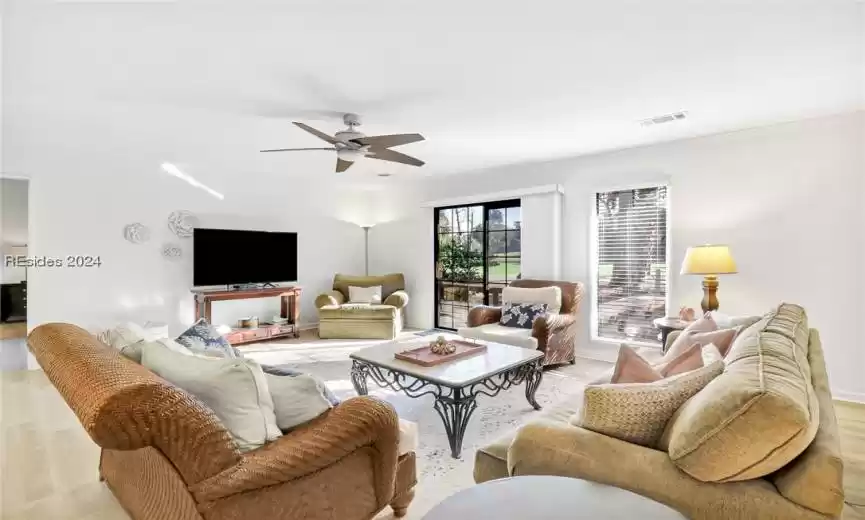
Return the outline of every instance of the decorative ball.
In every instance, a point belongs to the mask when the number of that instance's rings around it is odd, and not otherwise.
[[[456,346],[452,343],[447,341],[444,336],[440,336],[430,344],[430,349],[432,353],[439,355],[445,355],[450,354],[456,351]]]
[[[136,244],[140,244],[148,241],[150,237],[150,230],[142,224],[135,222],[124,227],[124,238],[131,243]]]
[[[198,219],[188,211],[183,210],[179,210],[171,213],[168,218],[168,227],[178,238],[188,238],[192,237],[194,228],[198,226]]]
[[[684,321],[694,321],[696,314],[694,308],[689,308],[685,306],[681,306],[679,313],[679,318]]]

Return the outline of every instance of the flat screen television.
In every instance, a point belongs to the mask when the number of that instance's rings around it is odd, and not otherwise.
[[[275,232],[197,228],[193,234],[193,285],[198,286],[288,282],[297,281],[297,234],[292,232]]]

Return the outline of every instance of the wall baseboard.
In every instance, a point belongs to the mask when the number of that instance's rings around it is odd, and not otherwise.
[[[838,401],[843,401],[855,403],[865,403],[865,393],[851,392],[840,390],[834,390],[833,388],[832,393],[833,400]]]

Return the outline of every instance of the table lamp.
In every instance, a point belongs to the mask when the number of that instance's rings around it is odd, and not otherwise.
[[[718,284],[717,274],[734,274],[738,271],[736,265],[731,255],[727,245],[702,245],[688,248],[682,266],[680,274],[704,275],[703,285],[704,295],[701,304],[703,312],[714,311],[720,307],[716,295]]]

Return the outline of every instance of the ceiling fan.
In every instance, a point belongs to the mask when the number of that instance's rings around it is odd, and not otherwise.
[[[333,137],[327,134],[300,122],[292,122],[298,127],[329,143],[333,147],[321,148],[294,148],[261,150],[261,152],[271,152],[325,150],[337,152],[336,173],[344,172],[357,160],[365,157],[415,166],[424,166],[424,162],[418,159],[390,149],[393,147],[425,140],[421,134],[401,134],[374,136],[366,136],[356,130],[361,124],[360,117],[356,114],[343,114],[343,122],[347,125],[347,129],[337,132]]]

